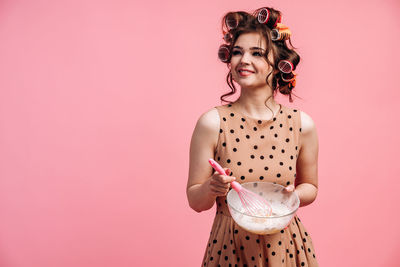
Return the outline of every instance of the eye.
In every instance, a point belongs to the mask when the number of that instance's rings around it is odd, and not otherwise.
[[[232,55],[235,55],[240,54],[240,51],[238,50],[234,50],[232,53]]]
[[[257,55],[261,57],[263,55],[259,52],[254,52],[253,55]]]

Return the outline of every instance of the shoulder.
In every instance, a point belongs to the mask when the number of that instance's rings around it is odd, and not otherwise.
[[[205,129],[206,130],[215,130],[215,129],[219,130],[220,125],[220,121],[219,114],[217,108],[216,109],[215,107],[208,110],[201,114],[197,122],[197,123],[196,127],[200,127]]]
[[[207,157],[211,157],[214,151],[218,141],[220,125],[220,121],[218,111],[216,108],[212,108],[201,114],[197,122],[195,128],[193,132],[191,143],[191,149],[193,154],[199,155],[207,153]]]
[[[301,132],[302,134],[306,134],[312,132],[312,131],[316,131],[316,126],[313,120],[310,115],[309,115],[305,112],[304,111],[300,111],[301,123]]]

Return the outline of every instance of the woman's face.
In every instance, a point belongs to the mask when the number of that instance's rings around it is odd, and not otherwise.
[[[246,33],[240,35],[233,46],[230,66],[233,80],[237,82],[242,88],[252,88],[266,85],[266,77],[272,69],[264,57],[264,53],[266,53],[266,40],[258,33]],[[273,57],[271,51],[267,58],[273,63]],[[242,69],[246,69],[249,71],[239,71]],[[269,78],[272,80],[272,74]]]

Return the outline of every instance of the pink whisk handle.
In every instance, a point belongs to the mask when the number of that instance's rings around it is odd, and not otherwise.
[[[223,175],[227,175],[225,171],[215,160],[211,159],[209,159],[209,162],[214,169],[220,174]]]
[[[242,188],[241,184],[235,181],[232,181],[231,184],[232,188],[237,192],[239,192],[243,189]]]

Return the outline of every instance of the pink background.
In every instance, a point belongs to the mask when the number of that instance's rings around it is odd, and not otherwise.
[[[319,195],[312,205],[303,208],[297,213],[311,235],[321,266],[399,266],[400,230],[398,226],[400,195],[397,189],[400,170],[399,157],[399,116],[400,4],[397,0],[253,1],[248,5],[243,1],[124,1],[41,1],[1,0],[0,5],[0,267],[200,266],[214,215],[215,210],[197,213],[189,208],[185,193],[188,171],[189,143],[196,121],[204,111],[221,104],[218,97],[228,90],[225,80],[227,69],[217,58],[217,49],[221,42],[220,20],[226,11],[250,10],[269,5],[283,11],[283,21],[293,32],[292,42],[303,59],[297,69],[298,77],[295,93],[301,97],[290,104],[285,97],[277,97],[280,103],[306,111],[316,123],[319,137]]]

